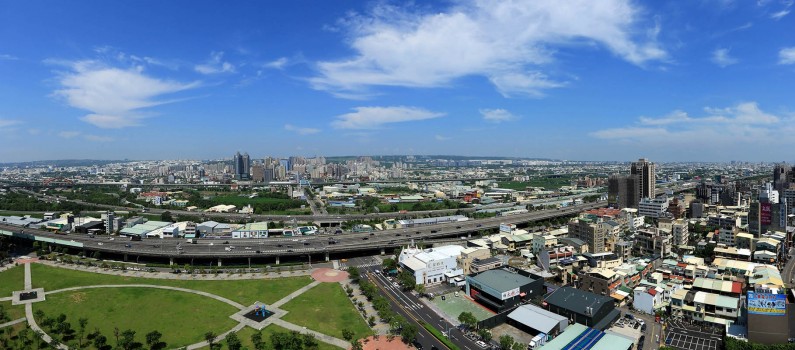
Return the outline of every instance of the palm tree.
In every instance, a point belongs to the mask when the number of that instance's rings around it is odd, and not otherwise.
[[[88,321],[88,319],[86,318],[80,318],[79,321],[79,347],[83,348],[83,338]]]

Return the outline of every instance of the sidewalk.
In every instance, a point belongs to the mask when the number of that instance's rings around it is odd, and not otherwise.
[[[378,335],[388,335],[391,328],[390,325],[381,321],[376,310],[373,308],[372,303],[368,301],[359,288],[358,284],[353,283],[351,279],[340,282],[344,290],[346,286],[351,286],[353,290],[353,295],[350,299],[356,309],[364,319],[369,326],[367,320],[371,315],[376,319],[376,324],[370,328]],[[362,301],[364,305],[364,312],[360,311],[357,305],[356,305],[358,301]]]

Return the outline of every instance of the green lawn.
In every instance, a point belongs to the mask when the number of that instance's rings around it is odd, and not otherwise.
[[[25,317],[24,305],[12,305],[11,301],[0,302],[0,305],[5,311],[11,320],[15,320],[20,318]]]
[[[20,265],[20,266],[13,267],[0,273],[0,297],[10,297],[13,291],[18,291],[24,289],[24,266]]]
[[[307,276],[272,279],[222,281],[177,280],[131,277],[87,272],[55,267],[39,264],[32,264],[32,270],[33,288],[44,288],[48,291],[77,286],[117,284],[148,284],[181,287],[203,291],[219,295],[247,306],[259,301],[270,304],[311,283],[311,278]]]
[[[282,306],[284,310],[289,311],[284,320],[343,340],[342,329],[347,327],[355,333],[354,340],[371,335],[372,332],[345,293],[341,285],[337,283],[321,283]]]
[[[22,212],[14,211],[0,210],[0,216],[23,216],[30,215],[31,217],[38,218],[43,218],[43,213],[39,212]]]
[[[114,328],[118,327],[120,331],[131,329],[136,331],[136,341],[145,342],[145,334],[156,329],[163,334],[163,340],[172,348],[189,345],[203,340],[203,335],[208,331],[220,333],[234,327],[236,322],[228,317],[239,310],[231,306],[213,299],[189,293],[145,288],[107,288],[75,291],[48,295],[46,301],[34,304],[34,311],[43,310],[46,317],[56,317],[60,314],[65,314],[72,327],[76,330],[79,318],[87,318],[89,322],[88,329],[98,328],[102,334],[109,338],[109,343],[114,343]],[[42,320],[36,319],[40,325]]]
[[[238,336],[241,341],[244,348],[250,349],[254,349],[253,343],[250,337],[258,331],[250,327],[246,327],[237,332]],[[268,344],[268,348],[273,348],[269,345],[271,344],[270,339],[271,334],[278,332],[290,332],[290,330],[284,328],[274,324],[271,324],[262,330],[263,340]],[[318,340],[318,350],[337,350],[340,349],[336,347]],[[227,344],[222,341],[225,345]]]

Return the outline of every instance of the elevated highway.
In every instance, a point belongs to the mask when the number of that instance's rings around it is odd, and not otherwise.
[[[97,236],[93,238],[84,234],[57,234],[46,231],[0,224],[0,233],[21,238],[49,241],[56,239],[72,249],[85,251],[87,255],[95,251],[120,255],[127,258],[149,257],[175,259],[195,259],[265,258],[274,259],[278,264],[280,257],[323,256],[326,260],[331,255],[343,256],[357,252],[389,249],[405,245],[412,241],[419,242],[448,237],[460,237],[465,239],[472,234],[481,230],[498,228],[501,223],[519,224],[564,216],[575,215],[582,211],[606,206],[606,202],[598,202],[557,209],[536,211],[516,215],[467,221],[379,231],[368,233],[351,233],[336,235],[321,235],[286,237],[272,237],[260,239],[202,238],[198,239],[196,244],[188,244],[185,239],[169,238],[170,239],[149,238],[138,241],[129,241],[122,237]]]

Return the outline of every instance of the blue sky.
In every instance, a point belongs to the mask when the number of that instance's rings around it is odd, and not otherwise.
[[[452,1],[410,4],[400,1],[201,1],[0,1],[0,162],[65,158],[130,159],[202,159],[228,157],[238,149],[254,156],[420,154],[492,155],[588,160],[628,160],[644,156],[658,161],[735,160],[770,161],[791,160],[795,117],[795,19],[793,1],[588,1]]]

